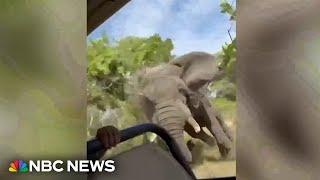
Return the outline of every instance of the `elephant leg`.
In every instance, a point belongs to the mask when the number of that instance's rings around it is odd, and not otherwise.
[[[222,128],[225,133],[232,142],[234,139],[230,130],[220,116],[216,116],[216,117]]]
[[[210,123],[210,125],[208,127],[209,131],[213,134],[217,141],[217,144],[220,152],[222,156],[222,157],[226,157],[229,153],[232,147],[232,142],[229,138],[225,133],[221,127],[216,127],[221,125],[219,124],[214,124]]]
[[[203,105],[203,111],[204,111],[206,116],[207,116],[205,125],[215,138],[217,140],[217,144],[220,152],[223,157],[227,156],[230,151],[232,147],[232,141],[228,136],[222,127],[222,126],[216,116],[215,112],[214,112],[208,99],[203,97],[201,101]]]
[[[202,128],[200,132],[196,133],[192,127],[188,124],[186,124],[185,127],[185,131],[193,138],[199,139],[201,140],[210,146],[213,146],[217,144],[215,138],[209,135],[208,135]]]

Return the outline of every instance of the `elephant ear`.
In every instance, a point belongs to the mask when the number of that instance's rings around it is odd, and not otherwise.
[[[220,78],[222,76],[223,72],[219,69],[215,59],[213,55],[203,52],[193,52],[186,54],[175,59],[169,63],[180,67],[183,69],[180,77],[184,80],[187,86],[194,91],[196,91],[205,85],[216,79]]]

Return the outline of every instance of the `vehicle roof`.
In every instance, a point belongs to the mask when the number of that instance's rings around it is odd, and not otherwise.
[[[87,34],[89,34],[110,17],[125,5],[130,0],[87,0]]]

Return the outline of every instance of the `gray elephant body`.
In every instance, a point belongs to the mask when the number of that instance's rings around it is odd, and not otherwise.
[[[191,163],[192,157],[190,152],[184,141],[183,132],[185,131],[194,138],[198,138],[211,145],[217,144],[222,155],[226,155],[231,148],[231,136],[224,124],[216,115],[211,106],[207,97],[201,91],[207,84],[222,74],[215,65],[213,56],[209,54],[200,52],[193,52],[180,57],[163,66],[159,66],[147,69],[143,75],[146,80],[141,92],[140,104],[144,109],[147,119],[152,119],[152,122],[157,124],[167,130],[170,135],[174,138],[186,160]],[[206,127],[212,133],[213,137],[207,134],[203,131],[202,127]]]

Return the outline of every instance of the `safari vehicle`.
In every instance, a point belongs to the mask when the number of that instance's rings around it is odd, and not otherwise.
[[[148,132],[154,133],[162,139],[168,148],[168,152],[156,144],[152,143],[138,146],[128,151],[111,158],[115,160],[117,169],[114,173],[93,173],[89,174],[89,179],[109,179],[125,180],[129,179],[140,180],[147,180],[151,179],[156,180],[191,180],[196,178],[189,165],[184,159],[175,142],[167,132],[162,128],[154,124],[149,123],[145,123],[128,128],[120,131],[121,138],[121,142],[123,142],[130,139]],[[126,4],[129,0],[87,0],[87,34],[89,34],[102,23]],[[87,142],[87,158],[91,160],[95,160],[99,158],[98,154],[105,150],[99,140],[94,139]],[[223,178],[214,178],[217,179],[237,179],[234,177],[225,177]]]

